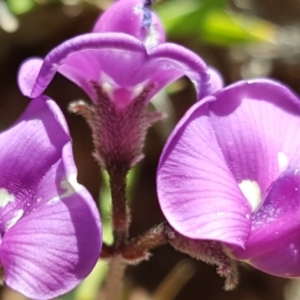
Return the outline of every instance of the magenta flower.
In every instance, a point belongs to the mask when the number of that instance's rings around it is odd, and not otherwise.
[[[19,74],[19,86],[23,94],[31,98],[37,97],[42,94],[49,84],[57,71],[75,83],[87,93],[92,101],[92,106],[82,102],[71,105],[70,110],[84,116],[91,127],[96,147],[95,156],[101,166],[107,169],[114,169],[116,165],[124,165],[124,173],[142,158],[142,148],[148,127],[161,118],[163,114],[157,113],[148,113],[147,104],[154,95],[165,86],[185,75],[193,82],[196,88],[198,99],[210,94],[212,90],[219,86],[220,78],[206,66],[202,59],[184,47],[170,43],[164,43],[165,36],[161,23],[157,17],[151,10],[150,1],[136,0],[120,0],[107,10],[96,23],[92,33],[80,35],[64,42],[49,53],[44,60],[36,58],[26,61],[21,67]],[[210,78],[211,71],[213,79],[211,83]]]
[[[100,16],[93,29],[93,32],[121,32],[132,36],[143,42],[145,46],[150,48],[159,44],[165,42],[166,38],[163,26],[160,20],[155,13],[152,12],[151,7],[151,3],[154,1],[144,0],[119,0]]]
[[[60,110],[54,102],[45,96],[31,100],[29,107],[11,128],[0,134],[0,158],[1,162],[0,185],[0,227],[1,233],[0,260],[4,273],[4,282],[13,289],[32,299],[51,299],[69,291],[88,275],[99,257],[101,246],[101,227],[98,212],[93,200],[87,190],[76,181],[77,172],[73,161],[71,141],[65,120]]]
[[[164,43],[165,37],[160,21],[155,14],[150,12],[148,3],[141,0],[120,0],[105,12],[96,23],[92,33],[85,34],[69,39],[51,51],[44,60],[36,58],[28,60],[22,65],[19,74],[19,86],[24,95],[33,98],[42,94],[51,81],[57,71],[75,83],[87,93],[94,102],[100,101],[94,86],[99,86],[108,93],[112,102],[118,107],[125,107],[138,95],[147,88],[151,87],[146,100],[150,100],[155,93],[173,81],[185,75],[190,78],[195,85],[199,99],[211,92],[209,71],[202,59],[184,47],[170,43]]]
[[[192,239],[217,241],[222,242],[227,253],[239,260],[244,260],[262,271],[279,276],[292,277],[300,277],[300,137],[299,133],[300,123],[300,100],[286,87],[274,81],[262,80],[242,81],[221,90],[197,103],[190,109],[179,123],[169,139],[161,157],[157,177],[157,187],[160,205],[170,225],[178,232],[184,236]]]

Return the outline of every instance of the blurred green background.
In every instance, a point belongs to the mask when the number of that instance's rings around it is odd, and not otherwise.
[[[290,86],[296,93],[300,94],[300,1],[296,0],[227,0],[162,0],[156,2],[155,9],[162,19],[166,29],[169,41],[179,43],[195,51],[210,65],[218,69],[224,77],[225,83],[229,84],[237,80],[258,77],[271,77],[281,81]],[[6,129],[21,113],[29,102],[19,92],[16,81],[16,76],[20,63],[29,56],[45,56],[53,47],[67,39],[90,30],[99,13],[111,4],[111,0],[0,0],[0,130]],[[277,278],[261,273],[248,266],[240,265],[241,281],[237,289],[231,292],[223,292],[223,280],[216,275],[215,268],[192,260],[168,247],[164,246],[153,251],[153,255],[150,260],[135,267],[129,267],[126,276],[126,299],[135,300],[199,300],[300,300],[300,281]],[[169,118],[150,129],[145,148],[146,157],[140,164],[137,171],[133,174],[130,195],[132,199],[132,220],[131,231],[132,235],[138,235],[164,219],[157,201],[155,186],[155,173],[160,153],[168,135],[176,122],[195,101],[195,93],[191,84],[187,79],[182,79],[157,97],[155,104],[169,114]],[[88,127],[80,117],[68,113],[66,109],[69,101],[88,98],[78,87],[57,74],[46,93],[57,101],[67,117],[74,143],[74,153],[79,172],[79,181],[87,187],[97,202],[100,186],[102,205],[107,212],[109,193],[105,181],[91,155],[93,148]],[[91,300],[102,299],[98,288],[105,271],[105,264],[101,263],[87,282],[70,294],[60,298],[62,300]],[[26,299],[5,288],[0,299],[9,300]],[[109,218],[104,214],[103,219],[105,224],[109,224]],[[105,238],[109,240],[109,228]]]

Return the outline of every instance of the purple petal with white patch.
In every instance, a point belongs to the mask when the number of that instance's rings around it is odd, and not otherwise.
[[[263,204],[259,210],[253,217],[251,234],[246,244],[246,250],[236,249],[232,252],[237,259],[245,260],[255,267],[263,271],[274,275],[286,277],[300,277],[300,239],[299,235],[300,221],[300,168],[294,168],[283,172],[280,176],[272,185]]]
[[[298,255],[300,248],[300,241],[296,233],[300,230],[298,187],[300,182],[298,173],[300,164],[300,139],[298,133],[298,129],[300,125],[300,100],[286,87],[276,82],[268,80],[256,80],[248,83],[244,82],[238,83],[216,94],[217,101],[210,103],[211,119],[218,141],[227,163],[240,187],[243,191],[252,208],[252,225],[249,237],[245,245],[245,249],[230,246],[233,255],[238,259],[245,260],[262,271],[279,276],[298,277],[300,273],[300,261]]]
[[[32,299],[51,299],[69,291],[73,288],[89,274],[98,259],[101,248],[101,227],[98,211],[91,196],[85,188],[76,181],[77,173],[73,159],[70,137],[64,118],[60,110],[53,101],[45,97],[40,97],[33,100],[25,112],[11,128],[0,134],[0,157],[2,169],[0,176],[0,215],[1,221],[0,225],[1,235],[0,255],[1,265],[4,270],[4,280],[7,285],[28,297]]]
[[[271,259],[265,260],[268,252],[274,259],[277,247],[283,253],[291,250],[281,244],[281,240],[278,236],[279,229],[292,211],[289,207],[298,197],[285,192],[290,184],[295,191],[297,180],[290,175],[300,166],[300,139],[297,131],[300,126],[300,101],[288,88],[274,81],[262,79],[248,82],[243,81],[227,87],[204,99],[191,108],[180,122],[171,136],[161,157],[157,178],[158,195],[161,207],[171,226],[180,233],[190,238],[215,240],[225,242],[238,259],[247,259],[256,267],[270,273],[282,276],[289,274],[295,275],[291,269],[291,264],[284,265],[288,256],[272,266]],[[298,242],[294,234],[298,229],[300,224],[295,221],[288,225],[282,234],[298,252]],[[267,225],[254,227],[267,217],[271,218],[272,213],[275,221]],[[286,180],[279,178],[281,173]],[[300,219],[295,216],[294,220]]]
[[[27,61],[21,66],[18,79],[20,89],[24,95],[33,98],[39,96],[47,88],[57,71],[78,85],[95,101],[96,97],[94,87],[95,83],[101,86],[109,93],[124,92],[125,98],[129,95],[131,99],[147,86],[152,85],[153,89],[151,96],[164,87],[175,80],[185,75],[196,85],[198,100],[211,92],[209,71],[202,59],[192,52],[176,44],[164,43],[153,48],[148,51],[140,40],[123,33],[92,33],[79,36],[64,42],[49,53],[43,61],[35,58]],[[117,99],[111,99],[117,101],[122,101]]]
[[[165,42],[165,34],[162,23],[155,13],[154,14],[146,0],[121,0],[116,2],[107,10],[103,13],[97,21],[93,29],[93,32],[103,33],[106,32],[116,32],[125,33],[134,37],[143,42],[146,47],[150,48],[159,44]]]
[[[218,143],[222,150],[226,162],[238,183],[248,181],[257,182],[262,196],[265,193],[273,181],[288,167],[297,167],[300,162],[300,156],[298,155],[300,148],[300,139],[297,138],[297,129],[300,125],[299,113],[300,111],[300,104],[299,99],[284,86],[276,82],[268,80],[257,80],[248,82],[243,81],[230,86],[220,91],[215,94],[216,101],[210,103],[210,119],[213,125]],[[253,209],[257,210],[258,206]]]
[[[209,97],[193,106],[186,114],[176,127],[169,139],[160,158],[157,177],[157,191],[161,208],[170,225],[182,235],[194,239],[215,240],[232,244],[243,247],[248,237],[251,225],[250,220],[246,217],[251,211],[226,162],[217,141],[209,115],[209,101],[214,99]]]

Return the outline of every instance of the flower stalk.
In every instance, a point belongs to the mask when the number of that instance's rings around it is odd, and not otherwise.
[[[128,230],[130,219],[128,211],[126,192],[126,179],[127,171],[121,167],[119,168],[112,168],[109,172],[110,182],[112,201],[112,216],[114,240],[114,247],[117,249],[125,244],[126,239],[128,235]]]
[[[162,245],[166,244],[168,241],[166,231],[166,223],[162,223],[156,226],[155,226],[139,237],[135,238],[130,241],[123,247],[122,252],[122,257],[129,263],[134,264],[144,260],[148,259],[150,255],[148,251]]]
[[[126,264],[120,256],[114,256],[109,263],[109,267],[105,282],[105,284],[102,290],[104,298],[104,300],[120,300],[122,299],[123,287],[123,281],[124,273],[126,268]]]

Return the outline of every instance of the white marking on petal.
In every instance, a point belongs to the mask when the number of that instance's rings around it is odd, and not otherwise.
[[[77,176],[78,175],[74,174],[67,179],[61,181],[60,186],[61,188],[65,190],[65,192],[64,193],[49,200],[47,203],[49,205],[53,204],[59,201],[64,198],[66,198],[78,192],[82,189],[82,185],[77,182]]]
[[[140,95],[145,88],[146,84],[146,82],[142,83],[136,86],[132,89],[132,98],[134,98]]]
[[[106,82],[107,83],[102,84],[102,86],[103,90],[107,93],[110,98],[114,97],[113,96],[113,93],[115,89],[115,87],[110,84]]]
[[[82,186],[77,181],[77,176],[76,174],[72,174],[68,179],[64,180],[62,180],[60,185],[62,189],[66,190],[66,192],[64,194],[60,195],[60,198],[64,198],[68,197],[77,192],[81,190]]]
[[[282,152],[278,152],[278,164],[280,173],[284,172],[287,168],[289,164],[288,156],[284,153]]]
[[[115,83],[114,79],[104,72],[101,72],[100,77],[100,82],[105,84],[106,83],[112,86],[113,88],[113,86],[117,86],[116,81]]]
[[[49,205],[55,204],[57,202],[61,200],[61,198],[57,196],[58,197],[55,197],[49,200],[47,203]]]
[[[9,193],[5,188],[0,188],[0,208],[4,208],[7,204],[14,201],[15,200],[14,195]]]
[[[10,228],[18,222],[16,221],[20,221],[18,220],[23,216],[24,212],[24,210],[22,209],[20,209],[16,211],[12,219],[9,220],[6,224],[6,229],[9,229]]]
[[[249,202],[252,208],[252,212],[255,212],[259,207],[260,202],[261,204],[261,190],[259,185],[257,182],[252,180],[247,179],[238,184],[243,194]]]
[[[138,14],[142,12],[143,10],[143,6],[139,4],[139,5],[134,6],[133,8],[133,12],[134,14]]]
[[[158,29],[156,25],[152,23],[148,29],[148,33],[146,38],[144,42],[144,44],[147,49],[150,49],[158,45],[159,35],[160,34]]]

